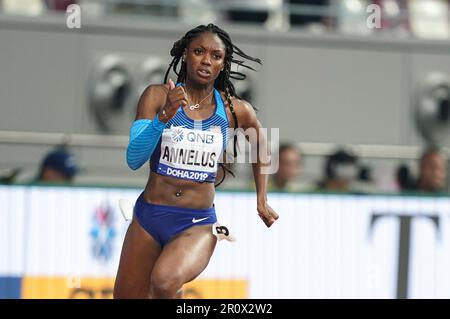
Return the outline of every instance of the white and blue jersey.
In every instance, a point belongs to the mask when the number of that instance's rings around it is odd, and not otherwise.
[[[223,150],[225,150],[228,142],[228,134],[229,124],[224,105],[220,92],[214,88],[214,95],[216,107],[212,116],[204,120],[194,120],[188,117],[180,105],[174,117],[167,122],[164,129],[161,137],[150,159],[150,165],[151,171],[164,175],[182,179],[191,180],[199,182],[214,182],[217,174],[217,165]]]

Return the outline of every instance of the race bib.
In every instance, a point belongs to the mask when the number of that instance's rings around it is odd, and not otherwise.
[[[213,131],[205,131],[172,126],[172,127],[164,129],[161,140],[161,152],[157,172],[163,175],[170,176],[182,179],[211,182],[215,180],[216,176],[218,160],[221,154],[223,145],[223,138],[221,132]]]

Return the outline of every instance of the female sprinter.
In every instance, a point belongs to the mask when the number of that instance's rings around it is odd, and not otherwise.
[[[150,159],[150,175],[145,189],[136,201],[133,220],[128,229],[123,245],[114,291],[114,298],[175,298],[184,284],[193,280],[205,269],[215,248],[217,238],[213,235],[211,225],[217,222],[214,205],[215,188],[214,183],[216,177],[219,157],[227,146],[228,128],[257,129],[261,127],[253,108],[249,103],[237,98],[230,77],[246,78],[243,74],[231,70],[232,62],[248,68],[242,60],[235,60],[233,54],[261,64],[259,59],[251,58],[233,44],[228,34],[217,26],[210,24],[196,27],[174,44],[170,53],[173,58],[165,77],[164,83],[171,69],[178,75],[177,84],[170,80],[163,85],[150,85],[143,93],[138,104],[136,119],[130,130],[130,140],[127,150],[127,163],[134,171]],[[279,217],[267,203],[266,187],[267,177],[261,173],[262,161],[258,159],[252,166],[256,185],[258,214],[269,228]],[[256,147],[266,143],[264,138],[258,138]],[[181,61],[181,67],[178,72],[177,67]]]

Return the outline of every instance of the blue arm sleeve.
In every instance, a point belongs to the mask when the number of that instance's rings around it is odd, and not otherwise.
[[[147,161],[148,161],[154,150],[165,127],[165,123],[159,121],[157,114],[153,120],[145,119],[136,120],[132,125],[130,132],[130,137],[126,155],[128,165],[131,169],[135,170],[139,168]]]

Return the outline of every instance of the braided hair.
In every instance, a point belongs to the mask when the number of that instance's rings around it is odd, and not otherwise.
[[[166,83],[171,69],[177,76],[177,83],[185,82],[187,73],[186,68],[186,64],[182,59],[183,54],[193,39],[206,32],[210,32],[216,34],[221,39],[225,46],[224,68],[219,74],[214,84],[215,88],[225,93],[226,99],[234,120],[236,130],[238,127],[237,116],[236,116],[231,98],[233,97],[240,98],[237,94],[231,79],[238,80],[246,80],[246,75],[238,71],[231,70],[232,63],[237,64],[238,68],[243,67],[255,71],[255,69],[245,63],[247,59],[262,65],[262,61],[258,58],[252,57],[243,52],[240,48],[233,44],[231,38],[228,33],[219,27],[213,24],[200,25],[195,28],[190,30],[179,40],[174,43],[170,53],[173,58],[165,74],[164,83]],[[223,178],[216,186],[220,185],[224,179],[227,171],[234,176],[233,172],[221,163],[219,163],[224,172]],[[234,152],[233,156],[237,158],[237,137],[235,133],[233,148]],[[241,58],[235,59],[234,54]],[[178,71],[180,60],[182,61]]]

